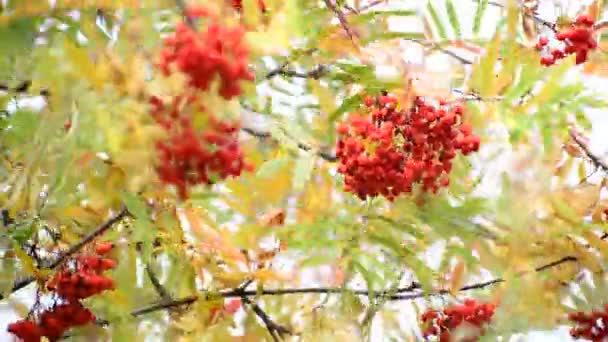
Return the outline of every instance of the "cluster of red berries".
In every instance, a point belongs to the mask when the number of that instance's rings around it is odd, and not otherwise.
[[[239,84],[240,81],[250,81],[254,80],[254,75],[248,68],[248,49],[243,42],[245,31],[241,25],[228,27],[212,22],[207,25],[206,30],[199,33],[184,23],[179,23],[176,28],[175,33],[164,40],[164,48],[161,52],[159,66],[160,70],[167,76],[172,73],[174,68],[187,75],[191,86],[206,92],[217,75],[220,80],[219,94],[226,99],[230,99],[241,94],[242,90]],[[196,8],[188,10],[192,17],[208,15],[204,8]]]
[[[375,98],[369,97],[364,100],[372,116],[352,114],[348,123],[343,122],[338,125],[337,131],[340,136],[337,145],[336,154],[339,159],[338,171],[345,176],[345,191],[354,193],[363,200],[367,197],[383,196],[390,200],[402,193],[411,193],[413,184],[421,182],[423,191],[437,192],[440,187],[447,187],[449,183],[449,174],[452,168],[452,160],[459,150],[464,156],[479,149],[480,138],[472,134],[472,125],[463,122],[463,106],[458,103],[449,106],[445,101],[440,101],[437,107],[418,96],[409,110],[397,110],[397,102],[395,97],[385,94]]]
[[[536,47],[538,51],[549,50],[549,54],[541,58],[541,64],[545,66],[550,66],[554,64],[559,60],[564,58],[568,55],[572,54],[576,54],[576,64],[581,64],[586,61],[590,50],[597,49],[597,42],[594,36],[594,21],[588,14],[581,14],[576,18],[575,22],[564,29],[555,34],[555,38],[562,42],[559,47],[548,49],[549,39],[544,36],[539,37]]]
[[[195,109],[200,112],[205,112],[205,107],[201,105],[197,96],[175,96],[169,104],[154,95],[150,100],[152,118],[169,133],[167,139],[156,142],[156,149],[159,159],[157,170],[161,182],[175,186],[181,199],[188,198],[188,187],[200,184],[213,184],[215,179],[224,179],[231,176],[239,176],[243,170],[252,170],[253,166],[244,161],[244,154],[238,142],[239,124],[220,120],[209,114],[206,118],[206,127],[199,130],[194,127],[192,116],[188,114],[188,110]],[[229,28],[210,22],[205,32],[198,33],[183,23],[178,26],[174,35],[166,39],[159,66],[165,76],[173,72],[171,65],[177,65],[177,70],[187,75],[192,87],[202,91],[208,91],[212,81],[218,76],[220,81],[219,95],[228,100],[243,93],[239,81],[252,81],[254,76],[248,69],[247,63],[248,51],[242,42],[244,30],[241,26]],[[191,16],[209,15],[202,6],[188,10]]]
[[[254,166],[246,161],[238,140],[239,125],[217,120],[213,116],[209,116],[207,127],[201,132],[197,132],[193,126],[191,118],[180,114],[173,105],[169,112],[170,118],[161,117],[158,111],[163,111],[164,107],[158,98],[152,98],[157,107],[153,112],[153,116],[159,118],[158,123],[170,132],[169,138],[157,142],[156,147],[159,158],[159,164],[157,172],[162,182],[176,186],[180,199],[188,198],[188,187],[192,185],[214,183],[213,176],[217,179],[224,179],[231,176],[236,177],[240,175],[243,170],[252,171]],[[174,120],[169,119],[175,114]]]
[[[497,306],[492,303],[479,303],[474,299],[466,299],[462,305],[454,305],[443,309],[442,311],[430,310],[424,313],[421,317],[422,322],[427,326],[423,333],[424,338],[427,339],[432,336],[437,336],[440,342],[452,342],[451,333],[464,323],[469,325],[478,330],[465,340],[459,339],[459,341],[470,342],[477,341],[484,331],[484,325],[490,322]]]
[[[96,255],[81,255],[77,257],[61,269],[56,276],[47,283],[47,288],[57,294],[61,299],[61,303],[56,302],[51,308],[43,311],[39,314],[37,319],[26,319],[9,324],[7,330],[25,342],[39,342],[44,337],[51,341],[58,341],[66,331],[73,327],[85,325],[95,320],[93,313],[82,305],[80,300],[114,288],[114,282],[102,274],[105,270],[114,268],[116,264],[114,260],[102,257],[113,248],[111,243],[105,242],[97,245],[96,250]]]
[[[569,320],[577,324],[569,330],[571,336],[578,339],[580,338],[596,342],[605,341],[608,337],[608,304],[604,306],[604,311],[597,311],[595,310],[590,313],[578,312],[569,313]]]

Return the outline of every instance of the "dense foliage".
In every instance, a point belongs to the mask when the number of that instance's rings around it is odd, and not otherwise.
[[[565,9],[555,2],[557,21],[541,17],[538,0],[470,1],[475,15],[466,15],[460,0],[406,1],[395,0],[91,1],[26,1],[0,3],[0,150],[0,209],[0,298],[22,317],[5,327],[7,335],[29,342],[66,339],[133,341],[155,336],[163,340],[328,340],[399,340],[476,341],[568,325],[572,337],[599,342],[606,338],[608,242],[608,202],[604,195],[608,165],[585,136],[592,127],[584,111],[608,107],[600,93],[583,82],[590,75],[603,76],[606,70],[604,1],[597,0]],[[33,306],[16,294],[29,291]]]

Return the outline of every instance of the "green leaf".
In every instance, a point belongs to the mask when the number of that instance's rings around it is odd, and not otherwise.
[[[481,0],[479,4],[478,5],[474,20],[473,31],[474,34],[478,34],[480,29],[481,21],[482,19],[488,4],[488,0]]]
[[[453,3],[452,0],[446,0],[446,7],[449,20],[451,26],[454,31],[454,32],[459,39],[462,39],[462,35],[461,28],[457,13]]]
[[[446,31],[436,11],[431,2],[432,1],[428,1],[427,5],[427,9],[435,25],[441,39],[443,40],[447,40],[447,36]]]
[[[303,189],[304,185],[308,182],[311,176],[314,165],[315,155],[309,152],[304,154],[297,159],[294,167],[293,186],[294,190],[298,191]]]
[[[363,97],[361,93],[354,94],[356,95],[345,98],[342,103],[334,112],[329,115],[328,121],[333,122],[337,120],[341,115],[352,110],[356,109],[363,101]]]
[[[147,219],[148,217],[146,205],[139,197],[129,192],[124,191],[121,195],[121,199],[127,207],[130,213],[134,215],[138,219]]]
[[[288,164],[289,158],[285,156],[281,156],[267,161],[262,164],[257,171],[256,176],[262,178],[269,178],[273,176],[282,168]]]

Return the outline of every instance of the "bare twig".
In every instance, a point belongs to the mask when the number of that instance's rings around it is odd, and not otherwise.
[[[332,1],[333,0],[324,0],[324,2],[329,9],[334,13],[340,22],[340,23],[342,27],[349,37],[352,43],[356,46],[354,34],[350,28],[348,23],[344,15],[336,6]]]
[[[104,222],[93,231],[84,237],[78,242],[63,253],[49,265],[45,268],[53,270],[59,266],[72,255],[79,251],[84,247],[113,226],[117,222],[128,215],[129,215],[127,208],[123,205],[118,213]],[[32,277],[28,277],[15,282],[9,293],[15,292],[25,287],[34,281],[36,278]],[[4,298],[5,295],[0,294],[0,300]]]
[[[598,156],[592,152],[587,144],[583,139],[579,132],[574,127],[570,129],[570,136],[578,146],[582,149],[585,154],[593,163],[597,168],[601,168],[604,172],[608,172],[608,165]]]
[[[370,296],[369,290],[352,290],[334,287],[319,287],[317,288],[298,288],[276,289],[251,290],[247,291],[238,289],[224,292],[220,292],[217,296],[224,298],[234,298],[236,297],[245,298],[253,296],[274,296],[298,294],[339,294],[348,293],[363,296]],[[429,293],[419,292],[414,292],[421,289],[419,282],[409,286],[390,291],[385,291],[375,292],[374,297],[392,301],[401,300],[407,300],[436,295],[442,295],[450,293],[446,290],[441,290]],[[206,300],[212,300],[218,298],[215,296],[205,297],[191,296],[169,303],[157,304],[134,311],[132,315],[137,316],[164,309],[190,304],[199,299]],[[504,278],[499,277],[486,281],[472,284],[461,287],[458,291],[466,291],[480,289],[497,284],[505,282]],[[579,259],[573,256],[566,256],[559,259],[540,266],[534,269],[534,272],[539,272],[556,267],[569,262],[575,262]],[[517,275],[522,276],[531,272],[522,272]],[[608,234],[604,235],[608,238]]]
[[[252,136],[262,139],[272,138],[271,134],[265,131],[261,131],[248,127],[242,127],[241,130]],[[320,151],[316,153],[319,157],[329,162],[335,162],[339,159],[332,153],[324,151]],[[309,151],[313,148],[306,144],[301,142],[297,142],[298,148],[304,151]]]
[[[162,303],[167,303],[172,301],[172,297],[166,289],[160,282],[158,278],[151,268],[151,264],[147,264],[146,267],[146,272],[150,280],[156,291],[161,298]]]
[[[552,22],[543,19],[534,13],[524,12],[524,15],[531,17],[535,21],[548,28],[555,32],[556,30],[556,24]],[[493,1],[489,1],[488,4],[497,7],[503,8],[506,7],[502,4],[498,2]],[[480,1],[481,0],[477,0],[474,2],[479,3]]]
[[[298,72],[294,70],[289,70],[285,69],[289,63],[286,62],[277,68],[272,70],[266,75],[265,79],[270,79],[274,77],[279,75],[288,77],[303,78],[311,78],[316,80],[320,78],[326,74],[328,70],[327,66],[323,65],[318,65],[313,69],[309,71],[305,72]]]
[[[431,48],[456,59],[463,64],[470,65],[474,62],[462,56],[461,56],[454,52],[444,48],[440,47],[437,43],[418,39],[412,38],[405,38],[405,40],[413,42],[427,48]]]
[[[277,342],[285,335],[293,335],[292,331],[286,327],[277,323],[271,319],[267,313],[257,304],[253,302],[247,297],[243,295],[242,300],[245,304],[251,307],[255,314],[262,320],[266,327],[269,333],[275,342]]]

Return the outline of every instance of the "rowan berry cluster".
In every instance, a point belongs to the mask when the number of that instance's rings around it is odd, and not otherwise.
[[[584,339],[596,342],[605,341],[608,337],[608,304],[606,304],[603,311],[599,311],[595,310],[590,313],[578,312],[569,313],[569,320],[575,323],[575,326],[571,328],[570,333],[571,336],[578,339]]]
[[[427,326],[423,333],[424,338],[427,339],[432,336],[437,336],[440,342],[448,342],[452,341],[452,333],[460,326],[467,324],[476,330],[466,340],[459,339],[459,341],[466,342],[472,342],[477,341],[484,331],[484,325],[490,322],[497,306],[492,303],[480,303],[473,299],[466,299],[462,305],[454,305],[443,309],[442,311],[430,310],[424,313],[421,317],[422,322]]]
[[[114,288],[113,280],[103,275],[104,271],[114,268],[116,264],[114,260],[102,257],[112,249],[112,243],[105,242],[97,245],[96,255],[81,255],[68,262],[47,284],[47,289],[56,293],[58,297],[52,307],[39,313],[37,318],[22,320],[9,324],[7,330],[25,342],[39,342],[44,337],[51,341],[58,341],[66,331],[73,327],[82,326],[95,320],[93,313],[82,305],[81,300]]]
[[[176,28],[175,33],[164,40],[164,47],[160,55],[159,69],[167,76],[172,74],[174,68],[188,76],[190,86],[203,91],[209,90],[212,81],[219,77],[220,83],[219,94],[226,99],[230,99],[241,94],[242,90],[239,84],[240,81],[250,81],[254,80],[254,75],[248,68],[248,49],[243,42],[245,31],[241,25],[227,27],[212,21],[207,26],[205,30],[198,32],[184,23],[179,23]],[[202,16],[207,14],[203,7],[189,10],[193,17]]]
[[[444,100],[435,105],[420,97],[415,100],[411,108],[405,111],[397,110],[397,101],[395,97],[386,94],[375,98],[369,97],[364,100],[370,115],[351,114],[349,122],[341,122],[336,129],[339,135],[336,152],[339,162],[338,172],[344,175],[345,183],[345,191],[352,192],[362,199],[381,195],[391,200],[402,193],[411,193],[415,183],[422,183],[422,191],[437,192],[439,188],[448,186],[452,163],[458,151],[465,155],[478,150],[481,138],[472,134],[472,125],[463,122],[464,107],[458,103],[449,106]]]
[[[588,14],[580,14],[572,24],[556,33],[555,39],[561,42],[557,47],[549,49],[549,39],[544,36],[539,37],[536,47],[538,51],[545,51],[546,55],[541,57],[541,64],[545,66],[550,66],[554,64],[559,60],[565,58],[567,55],[576,54],[576,64],[583,64],[587,59],[589,52],[597,48],[597,42],[594,36],[594,21]]]
[[[239,176],[243,170],[253,170],[252,165],[246,163],[238,140],[239,124],[221,120],[207,112],[197,96],[178,95],[167,103],[158,97],[150,98],[151,114],[158,124],[166,130],[167,138],[156,143],[159,164],[156,169],[161,181],[175,186],[181,199],[188,198],[188,187],[200,184],[213,184],[216,179],[224,179],[231,176]],[[208,91],[212,83],[216,78],[220,80],[219,95],[228,101],[243,92],[238,82],[253,80],[254,76],[247,68],[248,50],[242,42],[244,33],[243,26],[225,27],[211,21],[204,32],[198,33],[183,23],[178,25],[175,34],[165,40],[165,47],[161,53],[160,69],[166,76],[175,71],[184,73],[189,78],[189,86],[201,91]],[[206,124],[204,128],[198,129],[193,123],[192,108],[201,113],[204,112]],[[202,6],[188,11],[191,16],[208,16],[214,19]]]
[[[155,98],[154,102],[158,105],[153,113],[160,125],[168,129],[169,135],[166,140],[157,141],[156,145],[159,161],[157,172],[161,181],[175,186],[181,199],[188,198],[188,187],[193,185],[202,184],[212,185],[216,179],[224,179],[231,176],[236,177],[240,175],[243,170],[252,171],[254,166],[245,161],[245,157],[238,140],[239,124],[218,120],[209,115],[207,126],[202,132],[197,132],[193,125],[191,118],[181,114],[175,106],[180,104],[174,101],[169,112],[169,117],[163,117],[160,113],[165,109],[159,99]],[[174,116],[174,121],[170,119]]]

